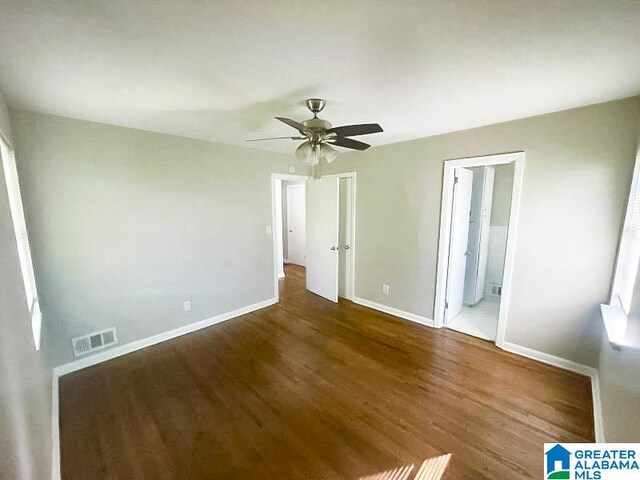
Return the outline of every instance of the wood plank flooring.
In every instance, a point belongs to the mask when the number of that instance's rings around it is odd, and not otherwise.
[[[304,290],[304,268],[287,266],[279,304],[60,378],[60,418],[63,479],[362,479],[367,478],[438,479],[443,468],[445,479],[487,479],[542,478],[544,441],[576,442],[594,441],[590,379],[498,350],[492,344],[453,331],[431,329],[344,301],[335,305]]]

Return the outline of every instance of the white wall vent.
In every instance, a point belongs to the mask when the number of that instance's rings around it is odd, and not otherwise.
[[[117,338],[116,327],[107,329],[82,336],[73,338],[72,341],[73,349],[75,357],[81,356],[94,351],[102,349],[117,343]]]
[[[500,297],[501,295],[502,289],[501,285],[494,284],[490,284],[490,295],[497,297]]]

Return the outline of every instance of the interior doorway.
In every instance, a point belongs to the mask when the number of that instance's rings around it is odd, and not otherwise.
[[[435,326],[449,328],[494,342],[499,346],[503,344],[509,302],[510,286],[518,211],[524,164],[524,153],[516,153],[447,161],[445,165],[435,309]]]
[[[284,264],[293,264],[305,267],[306,247],[306,189],[305,182],[284,181],[282,190],[283,198],[282,206],[283,210],[283,256]]]
[[[355,172],[324,176],[319,179],[290,175],[272,174],[274,250],[274,295],[279,299],[281,289],[286,281],[287,271],[294,272],[297,277],[303,276],[308,290],[334,302],[340,298],[353,299],[355,208]]]

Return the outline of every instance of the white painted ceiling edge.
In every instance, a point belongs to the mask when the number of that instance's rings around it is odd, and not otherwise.
[[[293,153],[296,143],[286,140],[245,144],[247,138],[296,134],[272,117],[277,115],[302,120],[311,116],[302,103],[308,97],[327,98],[327,106],[321,116],[335,125],[378,122],[386,132],[361,138],[375,146],[569,109],[640,94],[640,0],[605,1],[587,0],[516,2],[510,0],[384,1],[373,0],[312,2],[291,0],[250,1],[94,0],[27,0],[3,2],[0,18],[0,87],[15,108],[254,148]]]

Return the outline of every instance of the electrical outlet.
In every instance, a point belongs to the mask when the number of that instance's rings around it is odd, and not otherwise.
[[[184,312],[187,312],[191,310],[191,303],[188,299],[187,301],[183,301],[183,308]]]
[[[272,229],[271,225],[267,225],[266,224],[265,229],[266,234],[270,235],[272,233]]]
[[[390,288],[388,284],[383,284],[382,287],[382,293],[385,295],[389,295]]]

